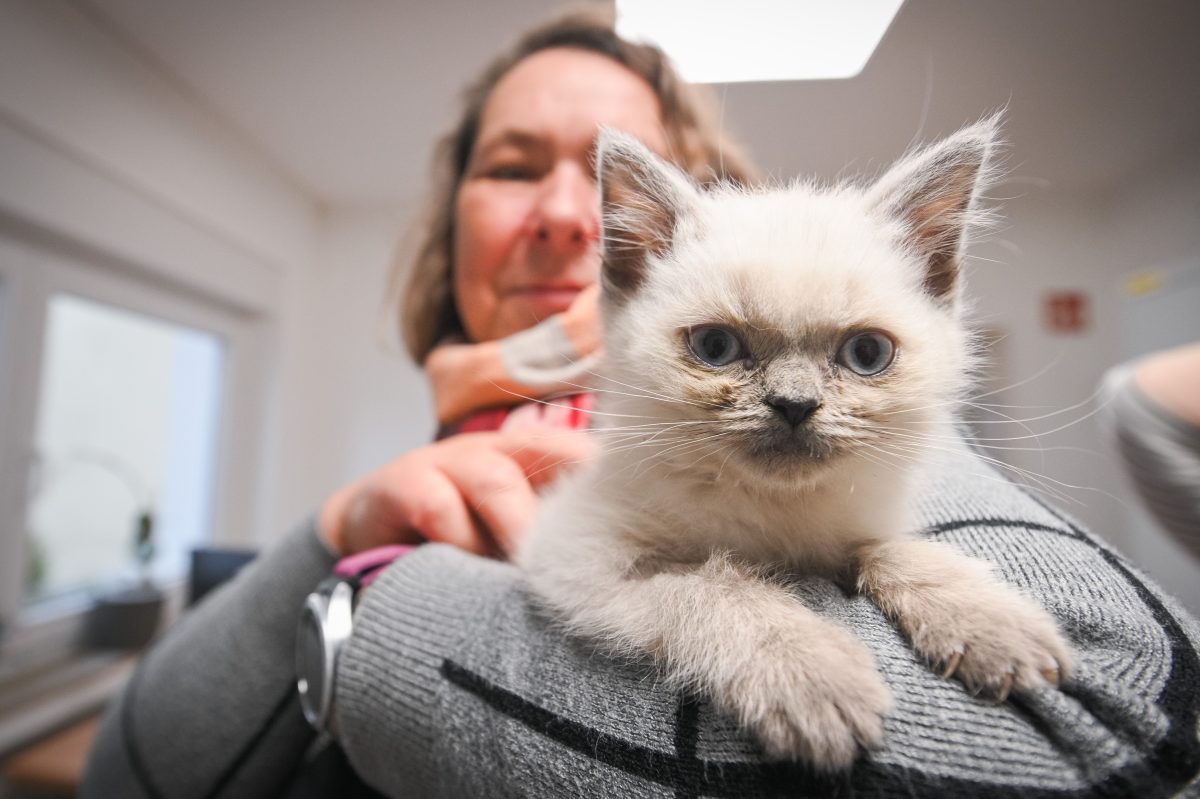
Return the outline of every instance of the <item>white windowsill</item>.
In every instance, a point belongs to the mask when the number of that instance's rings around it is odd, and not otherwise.
[[[0,759],[79,718],[100,710],[123,686],[141,655],[140,651],[83,649],[80,644],[86,614],[78,603],[64,602],[45,606],[29,617],[38,619],[16,631],[5,640],[0,661]],[[167,598],[163,621],[164,631],[181,614],[187,588],[184,581],[175,581],[162,586]]]

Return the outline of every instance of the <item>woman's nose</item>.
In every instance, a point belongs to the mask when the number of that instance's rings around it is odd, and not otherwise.
[[[536,243],[557,250],[568,252],[587,250],[599,237],[599,196],[594,182],[584,170],[575,164],[564,164],[557,167],[544,179],[541,193],[531,215],[531,233]]]

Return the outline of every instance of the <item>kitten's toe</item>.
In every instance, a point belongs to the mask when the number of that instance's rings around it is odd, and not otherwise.
[[[943,676],[956,678],[973,694],[1003,702],[1014,692],[1024,692],[1044,687],[1056,687],[1069,670],[1070,661],[1069,648],[1050,615],[1030,600],[1013,592],[999,602],[994,595],[988,606],[964,608],[954,621],[937,630],[929,630],[918,648]]]

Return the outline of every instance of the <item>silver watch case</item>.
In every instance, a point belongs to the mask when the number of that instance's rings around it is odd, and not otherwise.
[[[320,732],[331,731],[334,689],[338,657],[351,632],[355,592],[354,584],[342,578],[332,577],[321,583],[316,590],[307,597],[300,619],[296,646],[297,687],[304,716],[311,725]]]

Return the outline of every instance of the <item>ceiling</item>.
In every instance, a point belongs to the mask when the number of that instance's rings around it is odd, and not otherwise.
[[[1006,0],[1002,2],[907,0],[863,73],[852,80],[738,84],[715,87],[724,104],[723,118],[770,174],[834,176],[845,171],[876,171],[915,141],[943,135],[1000,107],[1006,107],[1012,178],[1068,191],[1108,190],[1149,163],[1200,147],[1200,4],[1192,0]],[[397,206],[422,193],[432,141],[455,116],[457,92],[493,54],[526,27],[551,13],[562,4],[538,0],[416,2],[412,0],[205,0],[74,0],[130,47],[243,137],[316,201],[332,208]],[[753,36],[753,31],[737,31],[733,17],[730,35]]]

